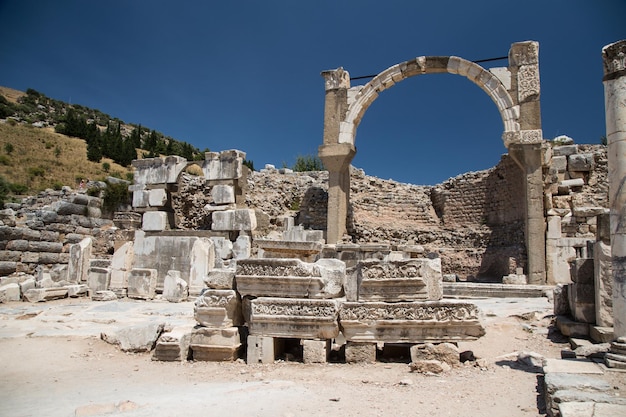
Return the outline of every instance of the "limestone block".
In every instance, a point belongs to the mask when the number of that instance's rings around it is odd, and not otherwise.
[[[162,231],[168,229],[168,213],[161,211],[155,211],[153,212],[147,212],[143,214],[142,227],[143,231]]]
[[[261,363],[265,364],[274,362],[275,358],[275,345],[273,337],[258,336],[252,335],[248,335],[247,340],[247,354],[246,359],[248,364],[254,364]]]
[[[581,374],[554,372],[550,372],[545,374],[544,382],[546,403],[546,407],[553,416],[560,415],[557,410],[558,404],[555,403],[553,398],[556,391],[573,390],[581,392],[594,392],[598,393],[607,392],[611,392],[612,386],[605,381],[596,377]]]
[[[588,337],[590,329],[589,323],[578,322],[573,320],[567,316],[557,316],[556,321],[556,327],[558,328],[562,335],[569,337],[582,337],[580,338]]]
[[[192,353],[193,360],[198,361],[233,361],[238,359],[241,346],[241,338],[237,327],[220,328],[214,328],[200,327],[194,329],[191,336],[191,342],[190,346]]]
[[[565,156],[553,156],[551,162],[551,167],[556,170],[556,172],[562,173],[567,171],[567,164],[568,158]]]
[[[357,299],[361,301],[402,301],[425,300],[440,300],[443,296],[443,279],[441,271],[441,262],[440,258],[432,259],[421,258],[423,259],[413,259],[391,262],[383,262],[376,260],[368,260],[357,262],[356,272],[352,271],[347,276],[347,281],[356,279],[357,283],[346,283],[352,290],[356,284],[357,291]]]
[[[594,276],[594,263],[593,259],[587,258],[578,258],[571,262],[571,269],[570,269],[572,281],[579,284],[586,284],[588,285],[593,284]]]
[[[233,245],[233,258],[238,260],[242,259],[246,259],[250,257],[251,251],[251,240],[249,236],[243,235],[239,235]]]
[[[111,344],[119,345],[121,350],[127,352],[148,352],[153,349],[157,340],[164,328],[164,323],[154,322],[148,322],[121,328],[116,331],[109,331],[101,333],[101,339]]]
[[[197,298],[194,304],[194,317],[201,326],[216,328],[238,326],[243,325],[243,320],[241,299],[235,290],[221,290],[207,289]]]
[[[317,339],[331,339],[337,337],[339,330],[337,321],[338,303],[334,300],[291,299],[281,298],[260,297],[250,300],[249,334],[253,335],[290,338]]]
[[[16,272],[17,268],[17,262],[7,261],[0,261],[0,275],[8,275],[13,273]]]
[[[324,287],[321,292],[330,298],[339,297],[343,295],[343,289],[346,279],[346,267],[344,262],[337,259],[326,258],[317,260],[314,264],[318,269],[321,276],[324,282]]]
[[[215,264],[215,252],[212,240],[205,238],[199,238],[195,240],[191,249],[189,276],[189,291],[191,295],[196,295],[200,293],[204,287],[204,280],[207,276],[210,269],[212,269]]]
[[[36,281],[34,277],[30,277],[19,283],[21,293],[23,294],[28,290],[36,288]]]
[[[436,360],[430,360],[421,360],[410,363],[410,368],[412,372],[415,372],[431,374],[438,374],[446,372],[452,368],[447,363]]]
[[[219,268],[218,270],[217,268],[209,271],[207,276],[204,281],[206,286],[211,289],[234,289],[235,271],[231,269]]]
[[[181,171],[186,168],[187,163],[186,159],[178,156],[169,156],[165,158],[148,158],[132,161],[132,166],[135,168],[134,173],[134,184],[156,184],[173,183],[177,182],[178,177]]]
[[[92,238],[86,238],[77,244],[71,245],[69,251],[70,257],[68,265],[68,281],[80,283],[87,281],[89,262],[91,258],[92,246]]]
[[[450,300],[442,301],[400,302],[395,303],[375,302],[342,302],[339,311],[339,319],[343,335],[348,341],[363,342],[408,343],[424,343],[457,342],[465,340],[475,340],[486,333],[481,323],[480,312],[476,306],[470,303]]]
[[[193,330],[193,326],[178,326],[167,332],[163,332],[158,339],[151,359],[161,361],[184,361],[190,358],[190,349],[191,335]]]
[[[188,286],[187,282],[182,279],[179,271],[170,270],[166,276],[164,280],[164,284],[163,293],[164,298],[170,302],[181,302],[187,300],[188,296]]]
[[[15,301],[20,301],[21,297],[21,293],[19,284],[15,283],[8,283],[0,286],[0,303]]]
[[[503,277],[502,282],[503,284],[510,285],[525,285],[528,283],[527,280],[527,276],[523,274],[510,274],[508,275]]]
[[[256,239],[255,242],[259,249],[263,251],[262,258],[290,258],[299,259],[306,262],[314,262],[319,256],[323,248],[322,242],[318,241],[292,241],[265,239]]]
[[[348,341],[345,347],[345,353],[346,363],[374,363],[376,360],[376,343],[364,343]]]
[[[51,288],[37,288],[26,291],[23,295],[26,300],[32,303],[37,302],[43,302],[67,297],[68,292],[67,288],[59,287],[55,287]]]
[[[330,352],[330,340],[302,340],[303,352],[303,363],[307,364],[314,363],[326,363]]]
[[[28,251],[35,252],[40,252],[61,253],[63,250],[63,244],[59,242],[40,242],[30,241],[28,245]]]
[[[107,290],[109,286],[111,274],[111,270],[109,268],[105,268],[91,267],[88,271],[87,285],[92,293],[93,292],[104,290]]]
[[[583,154],[573,154],[568,156],[568,171],[580,171],[587,172],[593,170],[594,166],[594,157],[592,153],[587,153]]]
[[[73,298],[75,298],[83,296],[87,296],[89,292],[89,288],[87,285],[83,284],[76,284],[72,285],[68,285],[64,287],[67,288],[68,292],[68,297]]]
[[[561,230],[561,216],[548,216],[547,227],[547,239],[558,239],[562,237]]]
[[[448,343],[441,343],[436,345],[431,343],[424,344],[418,344],[410,347],[411,361],[414,362],[425,360],[437,360],[446,363],[451,366],[457,365],[460,363],[459,350],[454,344]]]
[[[323,241],[323,231],[319,230],[305,230],[303,226],[295,226],[286,230],[283,234],[283,239],[286,241],[314,242]]]
[[[148,191],[148,203],[150,207],[161,207],[165,206],[168,202],[168,195],[165,189],[160,188],[158,189],[153,189]]]
[[[243,162],[246,154],[243,152],[235,150],[230,150],[219,153],[213,152],[207,152],[205,155],[205,160],[202,167],[206,180],[230,180],[242,178],[243,168]]]
[[[223,237],[211,237],[211,239],[214,244],[215,256],[219,258],[224,260],[232,258],[233,254],[233,245],[231,241]]]
[[[221,231],[252,231],[256,229],[257,225],[255,211],[251,209],[237,209],[235,210],[230,210],[214,212],[212,216],[212,230]]]
[[[117,294],[112,291],[108,290],[101,290],[103,291],[98,291],[91,293],[91,297],[92,301],[100,301],[104,302],[109,301],[114,301],[118,299]]]
[[[578,153],[578,145],[572,144],[569,145],[557,146],[552,147],[553,155],[556,156],[567,156]]]
[[[211,190],[211,194],[213,201],[215,205],[234,204],[235,202],[235,194],[234,187],[230,185],[214,185]]]
[[[568,291],[568,285],[559,284],[554,287],[553,292],[553,302],[554,304],[553,311],[555,315],[562,315],[564,316],[570,314],[569,302]]]
[[[613,297],[612,293],[613,283],[612,264],[611,247],[603,242],[599,241],[594,244],[594,279],[595,301],[595,307],[596,325],[603,327],[613,327]]]
[[[128,277],[128,289],[127,294],[129,298],[144,299],[152,299],[156,296],[157,269],[139,268],[132,268]]]
[[[237,290],[243,296],[269,296],[291,298],[331,298],[341,296],[341,285],[337,283],[337,279],[341,279],[341,276],[336,276],[328,266],[323,275],[318,265],[303,262],[298,259],[245,259],[237,262],[236,279]]]
[[[86,206],[72,203],[64,201],[61,201],[55,204],[57,215],[86,215],[87,211]]]
[[[111,276],[109,288],[114,289],[124,289],[128,287],[128,274],[132,267],[134,257],[133,242],[126,242],[115,251],[112,257],[110,266],[111,270]]]

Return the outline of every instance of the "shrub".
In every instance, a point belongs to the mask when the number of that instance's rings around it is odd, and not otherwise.
[[[107,173],[109,172],[111,167],[110,163],[106,162],[105,161],[102,165],[103,170]]]
[[[0,165],[10,166],[11,164],[11,159],[6,155],[0,155]]]
[[[61,148],[58,146],[56,146],[54,152],[55,157],[58,158],[60,157],[61,153]]]
[[[28,172],[31,178],[38,177],[44,177],[45,175],[46,169],[40,166],[38,167],[32,167],[28,168]]]
[[[60,191],[62,189],[63,185],[63,184],[57,181],[52,184],[52,188],[56,191]]]
[[[117,210],[119,206],[130,203],[130,194],[128,190],[128,184],[124,183],[108,183],[107,181],[107,186],[104,190],[103,203],[103,207],[106,212],[112,213]]]
[[[11,143],[6,143],[4,147],[4,149],[7,154],[11,154],[14,150],[14,145]]]

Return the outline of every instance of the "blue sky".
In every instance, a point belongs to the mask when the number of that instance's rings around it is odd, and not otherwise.
[[[66,0],[62,1],[0,0],[0,85],[22,90],[33,88],[50,97],[99,109],[130,123],[142,124],[202,149],[220,150],[237,148],[246,152],[258,170],[267,163],[291,166],[298,155],[315,154],[322,141],[324,92],[321,71],[343,66],[352,77],[375,74],[395,64],[422,55],[455,55],[470,60],[507,56],[511,43],[533,39],[540,43],[541,104],[544,139],[566,134],[579,143],[598,143],[605,132],[601,47],[626,37],[626,0],[610,0],[440,1],[258,1]],[[494,104],[483,91],[465,78],[443,73],[409,78],[381,94],[365,114],[356,136],[357,155],[352,163],[370,175],[418,184],[435,184],[464,172],[486,169],[495,165],[506,150],[502,144],[502,123]],[[482,65],[506,66],[507,60]]]

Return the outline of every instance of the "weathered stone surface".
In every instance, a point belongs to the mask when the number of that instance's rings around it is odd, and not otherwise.
[[[574,282],[568,286],[568,293],[570,309],[573,317],[576,321],[584,323],[595,323],[595,289],[593,283],[583,284]]]
[[[127,289],[128,285],[128,275],[132,267],[134,256],[133,242],[126,242],[115,251],[111,260],[111,275],[109,287],[113,290]]]
[[[592,170],[594,166],[594,155],[590,153],[585,153],[583,154],[579,153],[577,154],[573,154],[568,156],[568,171],[582,171],[587,172]]]
[[[224,260],[232,258],[233,254],[233,245],[231,241],[222,237],[211,237],[211,239],[214,244],[215,256],[219,258]]]
[[[166,190],[161,188],[156,189],[148,190],[148,203],[150,207],[162,207],[166,205],[168,201],[168,195]]]
[[[71,245],[69,251],[70,257],[68,265],[68,280],[71,282],[75,282],[79,283],[87,281],[89,262],[92,253],[93,241],[91,238],[86,238],[77,244]]]
[[[178,326],[170,330],[161,334],[156,343],[152,358],[153,360],[164,361],[184,361],[190,358],[190,349],[191,335],[193,330],[193,326]]]
[[[594,245],[594,266],[595,314],[595,322],[598,326],[605,327],[613,327],[613,297],[612,293],[613,283],[611,247],[602,241],[597,241]]]
[[[154,211],[150,212],[143,213],[142,229],[145,231],[152,231],[154,232],[163,231],[169,228],[168,219],[168,213],[163,211]]]
[[[214,289],[234,289],[235,271],[231,269],[220,268],[216,268],[209,271],[207,276],[204,281],[205,285],[209,288]]]
[[[564,336],[573,337],[587,337],[589,334],[589,323],[583,322],[578,322],[573,320],[567,316],[559,315],[556,321],[556,326],[559,330]]]
[[[345,351],[346,363],[374,363],[376,360],[376,343],[362,343],[356,342],[348,341],[346,342]]]
[[[251,252],[251,240],[249,236],[239,235],[233,245],[233,258],[238,260],[250,258]]]
[[[175,183],[179,175],[187,164],[186,159],[178,156],[168,156],[164,158],[146,158],[131,161],[134,168],[134,184],[146,184],[148,185],[155,184]]]
[[[196,300],[194,304],[194,317],[201,326],[216,328],[238,326],[243,324],[242,308],[241,299],[235,290],[221,290],[207,289]]]
[[[21,293],[19,284],[15,283],[8,283],[0,286],[0,303],[15,301],[20,301],[21,297]]]
[[[187,299],[189,294],[187,282],[181,278],[180,271],[176,271],[170,270],[166,276],[164,280],[163,295],[165,299],[171,302],[181,302]]]
[[[570,314],[569,301],[567,290],[568,286],[556,285],[553,290],[553,302],[554,306],[553,311],[555,315],[562,315],[564,316]]]
[[[346,302],[341,304],[339,311],[339,318],[342,331],[347,340],[361,342],[412,343],[421,343],[456,342],[466,340],[474,340],[484,335],[485,331],[480,321],[480,313],[477,307],[473,304],[465,302],[447,301],[428,301],[424,302],[404,302],[394,303],[372,302]]]
[[[91,292],[106,290],[109,288],[110,279],[111,275],[111,270],[108,268],[90,267],[88,271],[88,275],[87,284]]]
[[[252,335],[248,335],[247,340],[247,353],[246,360],[248,364],[256,364],[261,363],[265,364],[274,362],[275,358],[275,345],[273,337],[258,336]]]
[[[164,323],[148,322],[122,328],[112,332],[105,332],[101,333],[102,340],[115,345],[119,345],[121,350],[127,352],[148,352],[153,349],[157,340],[164,328]]]
[[[8,275],[13,273],[16,272],[17,268],[17,262],[5,261],[0,261],[0,275]]]
[[[299,259],[306,262],[314,262],[322,250],[323,244],[318,241],[292,241],[263,239],[256,239],[255,242],[262,251],[262,258],[292,258]]]
[[[420,360],[411,362],[409,366],[412,372],[427,373],[438,374],[446,372],[450,370],[451,366],[444,362],[437,360],[432,359],[428,360]]]
[[[232,180],[241,178],[243,173],[243,160],[246,154],[244,152],[233,150],[229,150],[218,153],[214,152],[206,152],[205,159],[202,169],[207,180]]]
[[[211,190],[211,195],[213,199],[215,205],[231,204],[235,203],[235,195],[234,188],[230,185],[214,185]]]
[[[333,263],[320,264],[324,270],[323,275],[319,265],[303,262],[298,259],[248,259],[237,262],[236,282],[238,291],[244,296],[267,296],[293,298],[330,298],[339,296],[341,292],[341,277],[341,273],[333,275],[330,268]]]
[[[233,361],[238,359],[241,346],[241,341],[238,329],[237,327],[231,327],[219,329],[203,327],[194,329],[192,333],[190,346],[193,359],[197,361]]]
[[[307,364],[316,363],[326,363],[330,352],[330,340],[302,340],[303,352],[303,363]]]
[[[41,302],[53,300],[67,297],[68,293],[67,288],[59,287],[54,287],[52,288],[36,288],[26,291],[23,295],[26,300],[32,303],[37,302]]]
[[[251,335],[309,339],[332,339],[338,335],[339,329],[337,321],[338,303],[333,300],[317,300],[261,297],[250,300],[250,316],[248,320],[249,331]]]
[[[98,291],[91,293],[91,297],[92,301],[113,301],[118,299],[117,295],[115,292],[108,290],[100,290],[102,291]]]
[[[68,291],[68,297],[73,298],[84,296],[87,296],[89,293],[89,288],[87,285],[83,284],[76,284],[72,285],[68,285],[64,286]]]
[[[357,294],[357,301],[403,301],[426,300],[440,300],[443,296],[443,292],[441,268],[441,260],[437,259],[413,259],[390,262],[382,262],[374,260],[364,261],[357,263],[356,267],[350,270],[347,274],[348,287],[354,288],[356,280]],[[349,298],[351,301],[354,296],[351,292]]]
[[[21,282],[19,284],[21,293],[23,294],[28,290],[36,288],[36,281],[34,277],[30,276],[29,277],[25,279]]]
[[[128,286],[127,295],[129,298],[144,299],[152,299],[156,296],[157,273],[157,269],[141,268],[133,268],[130,272],[128,278]]]
[[[255,211],[250,209],[238,209],[234,210],[217,211],[212,214],[212,230],[221,231],[252,231],[256,229],[257,225]]]
[[[443,343],[435,345],[431,343],[421,344],[415,345],[410,348],[412,362],[416,362],[426,360],[435,360],[446,363],[451,366],[459,365],[459,350],[454,344],[448,343]]]

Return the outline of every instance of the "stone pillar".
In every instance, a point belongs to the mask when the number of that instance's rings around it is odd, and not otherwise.
[[[509,70],[511,74],[511,95],[519,110],[519,132],[515,132],[516,136],[509,148],[509,153],[520,167],[525,175],[525,234],[528,262],[528,284],[546,284],[546,221],[544,216],[543,195],[543,183],[541,145],[543,139],[541,127],[540,98],[540,87],[538,54],[539,44],[534,41],[513,43],[509,52]]]
[[[604,69],[603,81],[605,96],[606,126],[606,133],[608,148],[610,223],[611,249],[613,272],[613,301],[614,335],[616,339],[626,337],[626,188],[623,184],[626,180],[626,39],[606,46],[602,50]]]
[[[527,272],[529,284],[542,285],[546,283],[546,243],[545,222],[543,204],[543,185],[541,149],[541,143],[533,144],[510,144],[509,153],[521,168],[525,176],[524,186],[526,207],[525,214],[525,235],[528,263]]]
[[[354,145],[350,143],[339,143],[340,124],[344,120],[348,106],[347,93],[350,86],[349,73],[341,68],[322,72],[325,82],[325,99],[323,145],[319,147],[318,154],[329,174],[329,186],[326,243],[333,244],[339,242],[346,231],[346,221],[349,202],[350,179],[349,166],[356,152]]]

